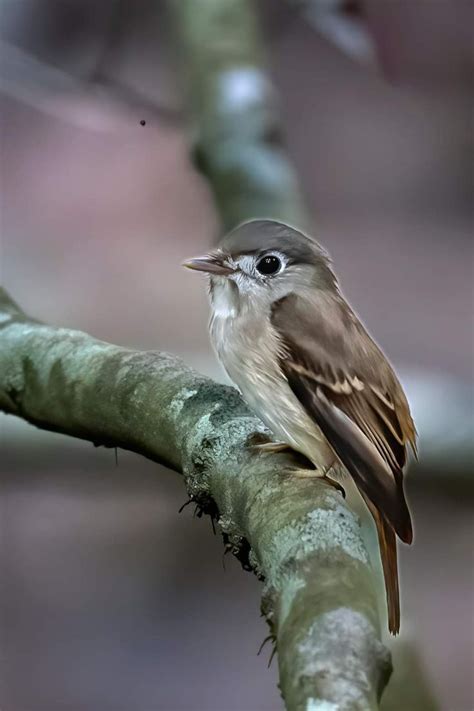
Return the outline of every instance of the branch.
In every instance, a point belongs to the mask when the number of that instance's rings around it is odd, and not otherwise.
[[[0,288],[0,409],[42,427],[102,444],[130,449],[183,473],[190,497],[207,511],[218,511],[218,522],[233,552],[265,580],[261,605],[276,640],[279,656],[281,689],[289,710],[307,709],[345,709],[374,709],[391,672],[390,656],[379,640],[377,610],[372,572],[357,520],[339,494],[322,482],[298,479],[288,474],[288,468],[296,465],[290,455],[259,456],[248,444],[269,437],[262,423],[251,414],[236,390],[199,375],[174,356],[153,352],[131,351],[93,339],[82,332],[48,327],[27,317]]]
[[[256,217],[274,218],[302,228],[310,226],[294,170],[284,151],[277,94],[266,72],[261,49],[263,43],[258,31],[252,3],[245,0],[171,0],[170,4],[179,37],[184,76],[189,99],[194,147],[193,154],[196,165],[209,181],[224,227],[228,229],[245,220]]]
[[[360,64],[370,67],[376,67],[376,49],[366,23],[358,16],[344,11],[344,0],[326,0],[322,2],[318,0],[294,0],[295,7],[300,8],[311,25],[325,38],[346,55]]]

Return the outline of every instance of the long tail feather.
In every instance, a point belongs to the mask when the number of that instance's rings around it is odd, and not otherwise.
[[[375,507],[367,501],[367,503],[375,522],[378,536],[380,553],[384,577],[388,614],[388,621],[389,631],[394,635],[398,634],[400,626],[400,610],[399,587],[396,537],[394,531]]]
[[[376,525],[385,583],[387,601],[389,629],[392,634],[398,634],[400,625],[400,609],[396,533],[404,543],[412,543],[413,533],[410,514],[404,494],[402,466],[404,459],[404,453],[383,458],[384,448],[380,451],[376,445],[378,440],[370,439],[350,416],[330,401],[321,387],[314,388],[314,384],[300,371],[293,369],[287,373],[288,381],[292,390],[318,425],[339,459],[351,475],[359,491],[366,503],[374,519]]]

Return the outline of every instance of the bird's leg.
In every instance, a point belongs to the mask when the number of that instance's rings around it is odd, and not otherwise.
[[[328,476],[328,472],[334,467],[334,462],[330,466],[322,467],[316,467],[302,454],[293,449],[289,444],[282,442],[262,442],[250,445],[250,449],[259,453],[266,454],[272,454],[291,451],[297,457],[303,460],[303,465],[306,461],[309,465],[306,469],[304,466],[287,469],[291,474],[298,478],[316,478],[320,479],[337,490],[345,498],[346,495],[343,486],[337,481]]]
[[[344,487],[336,480],[326,475],[325,475],[321,477],[322,481],[323,481],[329,485],[334,488],[341,494],[344,499],[346,498],[346,493]]]
[[[303,479],[313,478],[320,479],[337,490],[338,492],[342,494],[343,498],[346,498],[346,494],[342,485],[336,480],[328,476],[328,472],[333,468],[333,464],[328,467],[322,468],[322,467],[311,469],[298,468],[289,470],[293,476]]]
[[[279,453],[292,450],[291,446],[286,443],[282,442],[264,442],[251,445],[250,448],[253,450],[263,454],[270,454]]]

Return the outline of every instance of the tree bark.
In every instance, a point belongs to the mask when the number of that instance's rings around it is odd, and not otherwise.
[[[229,547],[247,568],[251,568],[264,580],[262,608],[277,644],[281,690],[289,711],[335,709],[364,711],[378,708],[378,699],[391,673],[390,655],[379,639],[379,626],[373,574],[356,515],[348,507],[339,493],[321,481],[298,479],[290,474],[297,463],[289,454],[261,455],[251,448],[254,442],[269,440],[269,434],[260,421],[252,415],[236,390],[199,375],[174,356],[153,352],[138,352],[101,342],[81,332],[51,328],[29,318],[0,289],[0,409],[38,426],[110,446],[119,446],[145,455],[182,473],[190,496],[204,511],[216,517]]]

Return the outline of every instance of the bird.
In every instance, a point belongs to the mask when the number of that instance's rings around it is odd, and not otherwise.
[[[417,433],[405,393],[389,361],[342,294],[328,253],[318,242],[295,227],[270,219],[254,219],[241,224],[224,236],[216,248],[203,256],[187,260],[182,266],[208,274],[211,311],[210,338],[219,360],[251,409],[272,432],[277,441],[261,444],[262,451],[275,452],[289,448],[304,456],[312,466],[298,470],[297,475],[317,477],[337,488],[342,488],[335,476],[342,470],[349,473],[375,521],[386,590],[389,632],[397,634],[400,628],[400,608],[397,554],[397,538],[410,545],[413,538],[412,522],[404,491],[404,474],[409,448],[417,456]]]

